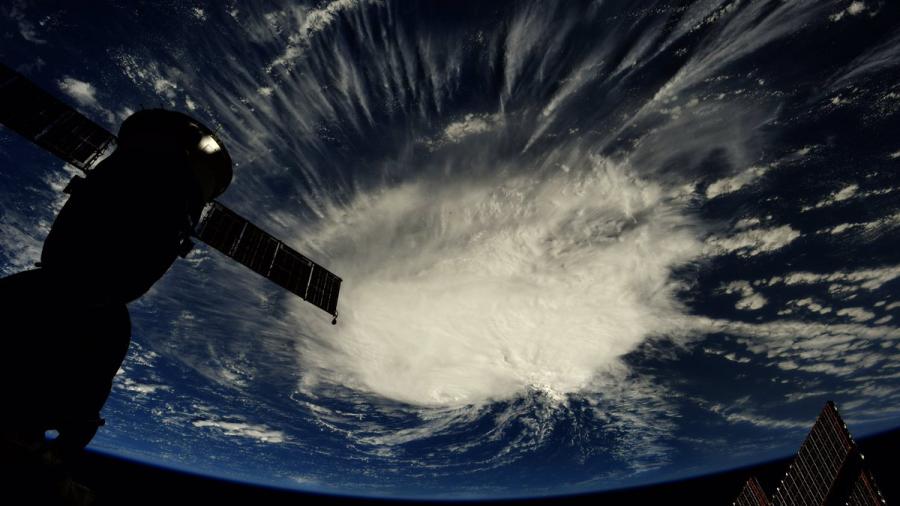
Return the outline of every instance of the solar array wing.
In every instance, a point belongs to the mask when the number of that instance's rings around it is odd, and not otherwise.
[[[785,506],[799,504],[831,504],[827,499],[834,493],[835,485],[858,454],[858,450],[833,402],[828,401],[794,458],[772,500],[773,506]]]
[[[337,316],[337,301],[342,280],[337,276],[318,264],[307,258],[221,204],[214,201],[207,206],[201,219],[195,230],[195,236],[204,242],[256,272],[332,315]]]
[[[85,171],[89,169],[93,163],[115,139],[114,135],[85,117],[71,107],[41,89],[25,77],[0,62],[0,121],[9,128],[67,162]]]

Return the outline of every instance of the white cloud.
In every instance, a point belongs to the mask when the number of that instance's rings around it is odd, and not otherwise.
[[[263,425],[252,424],[244,422],[237,422],[227,421],[220,419],[193,420],[192,425],[199,428],[213,428],[221,430],[226,436],[239,437],[253,439],[263,443],[269,443],[276,444],[284,442],[287,438],[283,431],[275,430]]]
[[[885,310],[892,310],[898,308],[900,308],[900,302],[895,302],[888,304],[885,308]]]
[[[63,206],[69,197],[62,191],[75,174],[80,174],[79,169],[67,164],[62,164],[46,172],[35,187],[20,188],[15,198],[0,200],[0,248],[7,263],[2,266],[2,274],[7,275],[31,268],[39,261],[43,241],[48,233],[55,215]],[[32,207],[24,208],[18,206],[20,199],[40,198],[45,204],[36,209]]]
[[[796,306],[803,307],[813,312],[821,314],[827,314],[831,312],[832,308],[824,306],[816,302],[811,298],[803,298],[805,299],[793,300],[788,303]]]
[[[735,308],[741,310],[757,310],[762,308],[767,303],[767,299],[761,295],[755,292],[750,283],[746,281],[733,281],[724,286],[721,290],[728,294],[738,293],[743,297],[735,303]]]
[[[177,84],[170,80],[162,77],[157,77],[153,82],[153,87],[155,92],[164,96],[170,99],[174,99],[176,96],[176,92],[175,92],[178,88]]]
[[[266,67],[266,71],[271,72],[276,66],[288,65],[301,56],[315,35],[329,27],[342,12],[357,8],[363,3],[381,3],[377,0],[364,1],[360,0],[333,0],[320,8],[308,9],[301,10],[298,16],[299,22],[295,32],[289,37],[287,46],[281,55],[275,59]]]
[[[886,283],[900,277],[900,265],[869,269],[863,269],[855,271],[838,271],[830,273],[795,272],[782,276],[777,276],[768,280],[767,284],[771,286],[783,283],[787,285],[799,285],[823,283],[832,283],[835,287],[834,291],[863,289],[870,291],[876,290]]]
[[[129,107],[126,106],[121,109],[120,110],[116,115],[116,117],[119,121],[123,121],[134,113],[135,111]]]
[[[504,118],[499,114],[476,114],[468,113],[461,120],[452,122],[445,127],[441,135],[435,140],[426,142],[431,147],[437,147],[447,143],[451,144],[460,142],[466,138],[500,129],[504,126]]]
[[[853,321],[860,322],[864,322],[870,320],[876,315],[864,309],[859,307],[850,307],[838,310],[836,314],[839,316],[846,316],[850,317]]]
[[[706,240],[706,253],[716,255],[735,253],[741,256],[754,256],[775,251],[791,243],[802,234],[788,225],[781,226],[767,229],[763,228],[753,229],[742,232],[726,237],[712,236]]]
[[[860,369],[871,367],[883,360],[891,358],[892,351],[870,352],[865,349],[883,342],[896,342],[900,337],[900,329],[886,326],[872,326],[862,323],[831,324],[793,320],[782,320],[764,323],[753,323],[697,318],[688,323],[699,331],[727,333],[739,337],[737,342],[745,346],[747,352],[757,355],[753,363],[765,363],[767,359],[770,366],[786,370],[840,377],[850,377],[859,374]],[[866,312],[856,312],[854,307],[845,316],[867,318]]]
[[[767,302],[766,298],[759,294],[753,294],[753,295],[745,297],[739,300],[735,305],[736,308],[742,310],[757,310],[763,307]]]
[[[465,137],[486,132],[496,128],[497,124],[503,121],[496,115],[484,115],[480,116],[471,114],[467,114],[465,118],[461,121],[452,123],[445,128],[444,133],[444,137],[450,142],[457,142]]]
[[[804,206],[801,210],[803,212],[833,205],[833,204],[847,200],[857,195],[859,188],[858,184],[849,184],[840,190],[831,194],[827,197],[812,206]]]
[[[848,223],[843,223],[845,224],[840,224],[829,230],[832,235],[838,235],[843,233],[858,226],[858,224]]]
[[[839,21],[847,16],[856,16],[866,11],[867,7],[864,2],[855,0],[851,2],[847,8],[829,16],[829,20],[833,22]]]
[[[838,202],[846,200],[854,196],[859,188],[857,184],[850,184],[845,187],[833,195],[832,199],[834,202]]]
[[[731,406],[726,406],[717,404],[709,407],[712,412],[721,416],[730,423],[744,423],[769,429],[790,429],[805,428],[809,426],[809,421],[799,421],[784,419],[778,419],[758,414],[748,411],[743,411]]]
[[[768,172],[769,167],[765,166],[760,167],[754,166],[734,176],[718,180],[712,183],[707,187],[706,196],[709,200],[720,196],[735,192],[748,185],[754,182]]]
[[[735,353],[731,353],[723,354],[723,358],[727,359],[727,360],[739,363],[748,363],[752,362],[752,359],[748,357],[738,357]]]
[[[760,224],[761,220],[758,218],[752,217],[754,218],[743,218],[737,221],[734,226],[734,230],[741,230],[750,228]]]
[[[97,89],[90,83],[73,78],[73,77],[66,76],[57,82],[59,89],[68,96],[72,98],[80,106],[90,108],[102,114],[107,123],[111,124],[115,122],[116,116],[113,112],[103,106],[97,99]]]
[[[96,98],[96,90],[92,84],[67,76],[57,83],[60,90],[75,100],[79,105],[91,107],[100,107]]]
[[[159,384],[141,383],[135,381],[130,378],[124,377],[121,375],[117,375],[117,380],[115,384],[119,388],[123,389],[127,391],[141,395],[151,395],[160,390],[166,391],[172,389],[168,386]]]
[[[861,229],[867,232],[875,232],[884,231],[889,228],[893,227],[900,226],[900,213],[896,213],[869,222],[847,223],[839,224],[828,231],[833,235],[838,235],[850,230]]]
[[[191,10],[192,15],[197,19],[201,21],[205,21],[207,19],[207,15],[203,8],[197,7],[193,7]]]
[[[408,183],[361,199],[328,219],[316,242],[326,245],[335,270],[342,273],[347,288],[342,292],[341,324],[336,328],[300,309],[296,314],[317,338],[297,342],[305,388],[326,380],[415,405],[459,406],[509,398],[534,388],[556,396],[591,389],[594,379],[647,337],[675,329],[680,310],[669,275],[673,268],[698,256],[702,246],[685,217],[657,185],[638,179],[619,166],[595,157],[587,171],[556,172],[546,178],[516,177],[500,181],[465,182],[458,180]]]

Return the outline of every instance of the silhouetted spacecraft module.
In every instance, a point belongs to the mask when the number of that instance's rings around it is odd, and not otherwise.
[[[338,297],[342,279],[262,230],[212,198],[224,191],[230,181],[230,173],[225,181],[211,169],[198,177],[207,202],[196,224],[192,224],[190,234],[333,316],[332,323],[336,323]],[[115,136],[43,90],[23,76],[0,63],[0,123],[84,172],[89,182],[94,163],[118,141]],[[230,168],[230,157],[212,133],[188,116],[171,111],[151,110],[139,112],[124,121],[119,136],[125,139],[130,119],[143,114],[142,121],[133,121],[132,131],[128,142],[156,143],[161,133],[146,125],[154,120],[152,114],[164,115],[169,123],[175,116],[186,128],[208,133],[200,138],[197,149],[208,154],[226,157]],[[72,194],[85,181],[76,175],[65,191]],[[180,254],[185,257],[194,244],[184,236]]]

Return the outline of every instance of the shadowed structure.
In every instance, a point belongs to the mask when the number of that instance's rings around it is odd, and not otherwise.
[[[131,329],[126,304],[143,295],[166,272],[182,250],[206,202],[224,191],[231,179],[231,159],[223,149],[203,150],[203,139],[214,139],[213,133],[185,115],[173,111],[145,110],[134,114],[123,123],[117,149],[95,167],[86,179],[77,179],[67,189],[70,197],[56,218],[43,246],[39,268],[0,279],[0,306],[7,333],[0,373],[5,412],[14,414],[3,419],[3,453],[9,467],[17,470],[15,483],[45,494],[63,486],[67,482],[61,466],[84,447],[103,423],[99,414],[129,345]],[[48,430],[58,431],[58,438],[46,445],[43,434]],[[47,472],[48,462],[58,470]],[[69,498],[74,492],[59,492]]]
[[[64,466],[88,444],[104,421],[99,416],[130,343],[131,326],[126,304],[144,295],[180,255],[185,255],[193,246],[189,236],[195,235],[336,317],[340,279],[214,201],[232,181],[232,161],[218,136],[188,115],[161,109],[141,110],[122,122],[117,138],[7,67],[0,64],[0,120],[11,129],[84,171],[88,177],[75,177],[65,190],[70,196],[51,227],[35,269],[0,279],[0,316],[5,327],[0,372],[0,385],[5,416],[0,424],[0,457],[5,469],[15,470],[4,477],[6,488],[23,492],[33,504],[63,500],[73,504],[90,503],[91,493],[69,480]],[[45,431],[57,431],[58,437],[48,442]],[[95,163],[113,144],[116,148],[105,158]]]
[[[872,475],[863,465],[863,457],[840,416],[834,403],[828,401],[771,498],[767,499],[764,491],[755,477],[749,478],[734,504],[738,506],[787,506],[802,505],[811,506],[828,505],[879,506],[885,503]]]

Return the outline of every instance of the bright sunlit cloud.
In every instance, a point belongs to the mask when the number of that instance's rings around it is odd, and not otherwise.
[[[340,326],[330,327],[299,307],[296,313],[317,337],[298,341],[306,386],[319,381],[335,382],[415,405],[454,406],[506,399],[534,388],[555,396],[589,389],[596,375],[613,367],[617,360],[651,335],[674,332],[680,311],[671,270],[695,258],[703,249],[687,214],[670,200],[661,186],[631,176],[626,168],[597,157],[587,160],[581,172],[562,172],[545,178],[523,177],[477,181],[416,181],[361,197],[319,237],[333,255],[333,268],[345,278]]]

